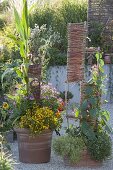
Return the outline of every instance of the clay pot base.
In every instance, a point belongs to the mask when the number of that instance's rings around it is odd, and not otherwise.
[[[20,162],[25,163],[35,164],[46,163],[50,161],[51,149],[52,132],[53,131],[47,130],[45,131],[41,134],[33,137],[29,132],[29,130],[25,129],[16,129],[15,131],[17,132],[18,144],[19,154],[19,158]]]
[[[74,167],[78,167],[78,168],[82,167],[93,168],[98,168],[102,166],[102,162],[93,160],[91,159],[89,154],[88,154],[87,150],[84,150],[82,154],[81,160],[79,162],[75,164],[70,163],[68,159],[66,158],[64,158],[64,162],[66,166]]]

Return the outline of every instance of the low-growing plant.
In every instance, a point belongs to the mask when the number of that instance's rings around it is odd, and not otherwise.
[[[67,135],[59,137],[55,139],[54,138],[53,144],[53,148],[55,153],[63,158],[67,158],[68,159],[70,163],[76,163],[80,160],[81,156],[81,154],[83,150],[85,147],[85,145],[83,139],[80,137],[75,137],[74,135],[74,137],[70,135]]]
[[[102,161],[110,157],[112,153],[112,142],[110,137],[107,133],[102,131],[103,132],[98,132],[97,131],[95,140],[87,140],[87,148],[90,154],[91,158],[98,161]]]
[[[13,155],[7,154],[9,153],[4,151],[3,142],[3,138],[0,134],[0,170],[14,170],[14,163],[15,163],[13,159],[10,157]]]

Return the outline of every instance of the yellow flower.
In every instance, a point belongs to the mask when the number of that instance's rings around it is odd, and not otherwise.
[[[61,115],[59,111],[56,113],[56,117],[59,118]]]
[[[9,107],[8,103],[7,102],[3,102],[2,108],[4,109],[8,109]]]

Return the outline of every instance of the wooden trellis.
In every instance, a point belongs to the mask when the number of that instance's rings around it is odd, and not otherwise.
[[[67,54],[68,58],[67,65],[67,81],[70,82],[80,81],[84,79],[84,61],[85,57],[86,41],[86,35],[87,31],[86,24],[82,23],[72,23],[68,25],[68,50]]]
[[[41,65],[39,64],[32,64],[34,65],[30,65],[28,70],[28,74],[29,78],[32,78],[33,79],[30,84],[31,90],[34,97],[37,102],[41,101],[40,100],[40,94],[41,96],[40,92],[41,94],[40,90],[41,92],[40,88],[41,89],[40,85],[41,79]]]

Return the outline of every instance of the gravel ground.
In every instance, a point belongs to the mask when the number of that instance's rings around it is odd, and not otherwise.
[[[75,170],[73,169],[82,170],[94,170],[94,169],[88,168],[76,168],[66,167],[60,157],[56,156],[53,152],[53,150],[51,156],[51,161],[49,163],[43,164],[24,164],[19,162],[18,157],[18,149],[17,142],[16,142],[12,144],[11,143],[11,147],[14,158],[16,160],[17,164],[15,166],[14,170]],[[107,160],[107,161],[103,163],[102,167],[98,168],[96,168],[96,170],[112,170],[113,168],[113,159],[109,160]],[[111,114],[110,123],[113,128],[113,113],[112,115],[113,108],[113,104],[108,104],[103,107],[105,108],[109,111],[110,111]],[[63,128],[61,132],[62,133],[64,133],[64,127],[66,127],[66,121],[64,121]],[[56,135],[54,134],[53,136],[55,137]],[[113,140],[113,135],[112,138]]]

